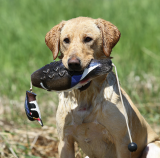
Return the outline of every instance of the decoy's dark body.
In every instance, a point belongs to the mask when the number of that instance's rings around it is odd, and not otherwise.
[[[74,87],[81,82],[86,81],[90,81],[95,78],[102,75],[109,73],[112,69],[112,61],[109,59],[105,59],[99,60],[93,59],[84,71],[78,72],[80,71],[74,72],[76,71],[70,71],[67,69],[66,69],[61,60],[59,61],[52,62],[39,69],[33,73],[32,72],[31,79],[33,86],[45,89],[49,91],[53,90],[58,91],[63,91],[68,90]]]

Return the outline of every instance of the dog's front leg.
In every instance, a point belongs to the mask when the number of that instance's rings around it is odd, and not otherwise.
[[[130,156],[130,152],[128,151],[127,146],[122,144],[121,142],[118,146],[118,143],[116,146],[117,158],[129,158]]]
[[[75,158],[74,143],[73,139],[68,137],[69,138],[64,138],[64,140],[60,140],[58,148],[59,154],[59,158]]]

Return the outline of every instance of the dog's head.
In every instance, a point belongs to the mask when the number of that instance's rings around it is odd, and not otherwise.
[[[70,70],[79,71],[83,70],[90,62],[93,59],[100,59],[106,57],[110,58],[110,56],[112,49],[116,44],[119,40],[120,36],[120,33],[116,26],[115,26],[111,23],[102,19],[93,19],[85,17],[77,17],[79,18],[72,19],[68,21],[63,21],[59,24],[53,27],[46,35],[45,40],[46,44],[52,52],[53,54],[53,58],[56,59],[58,55],[58,54],[60,50],[61,56],[58,57],[63,60],[62,61],[65,67]]]

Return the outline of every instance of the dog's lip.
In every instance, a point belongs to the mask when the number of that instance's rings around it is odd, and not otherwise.
[[[90,86],[91,82],[90,80],[88,83],[83,86],[77,89],[81,90],[79,91],[84,91],[85,90]]]
[[[83,91],[86,90],[90,86],[91,83],[91,81],[89,81],[89,78],[81,80],[80,83],[85,85],[82,85],[80,88],[78,88],[78,90]],[[77,71],[82,73],[84,72],[84,70],[91,62],[94,59],[91,59],[90,62],[88,62],[88,64],[85,66],[86,67],[78,71]],[[76,71],[74,71],[68,68],[65,68],[68,69],[70,71],[70,73],[73,73],[76,72]],[[87,84],[86,82],[88,82]],[[85,84],[86,83],[86,84]]]

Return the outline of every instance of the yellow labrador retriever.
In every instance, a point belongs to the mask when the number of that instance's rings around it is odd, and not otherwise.
[[[133,141],[137,144],[138,148],[136,152],[129,152],[128,145],[130,142],[125,121],[124,113],[117,85],[116,75],[112,71],[109,74],[96,78],[79,89],[73,90],[69,92],[63,92],[59,93],[59,104],[56,117],[58,133],[60,141],[59,146],[59,158],[75,158],[74,143],[76,141],[89,158],[160,158],[160,145],[159,138],[142,116],[123,89],[121,88],[124,103],[128,116],[130,130]],[[94,19],[86,17],[80,17],[67,21],[63,21],[51,29],[46,35],[45,42],[52,52],[54,59],[58,56],[59,50],[61,54],[60,58],[67,69],[75,71],[81,71],[89,64],[92,59],[99,59],[110,58],[111,51],[118,41],[120,37],[120,33],[116,26],[109,22],[102,19]]]

